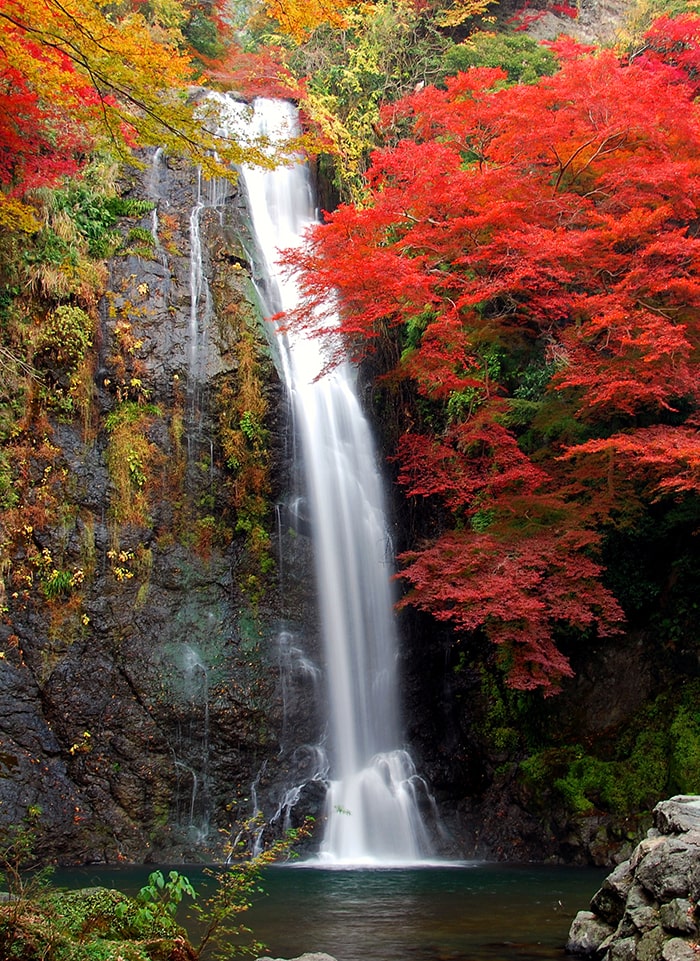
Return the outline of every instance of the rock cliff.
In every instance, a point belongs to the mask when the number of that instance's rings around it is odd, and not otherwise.
[[[263,808],[272,817],[288,785],[303,782],[305,761],[286,747],[317,738],[317,716],[307,676],[295,668],[286,638],[300,621],[313,639],[315,611],[308,569],[308,537],[277,521],[274,507],[290,474],[286,408],[256,308],[238,188],[229,184],[202,185],[196,170],[157,152],[144,158],[144,169],[130,171],[119,187],[123,197],[149,198],[154,210],[122,221],[126,252],[109,260],[109,279],[98,312],[90,412],[84,423],[57,418],[34,443],[35,497],[44,501],[19,536],[0,636],[0,822],[16,825],[29,809],[41,809],[38,854],[65,862],[204,858],[221,843],[219,831]]]

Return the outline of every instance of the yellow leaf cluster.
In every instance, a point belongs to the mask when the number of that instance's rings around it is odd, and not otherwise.
[[[301,42],[303,38],[321,24],[326,23],[335,26],[342,26],[344,22],[343,11],[352,4],[352,0],[264,0],[264,6],[268,16],[276,20],[282,31],[290,36],[297,42]]]
[[[8,196],[0,191],[0,231],[7,230],[14,230],[24,233],[31,234],[38,230],[40,225],[33,208],[14,197]]]
[[[460,25],[470,19],[482,16],[494,0],[453,0],[453,2],[443,9],[438,12],[436,16],[436,23],[442,27],[455,27]]]

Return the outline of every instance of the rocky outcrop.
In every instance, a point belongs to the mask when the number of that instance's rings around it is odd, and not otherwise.
[[[698,908],[700,897],[700,796],[676,796],[657,805],[654,811],[654,826],[629,859],[618,865],[591,900],[590,910],[579,912],[571,926],[566,950],[573,954],[608,961],[692,961],[700,956],[700,912]]]

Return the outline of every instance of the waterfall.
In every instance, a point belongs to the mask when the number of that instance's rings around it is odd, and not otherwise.
[[[326,828],[319,858],[330,863],[402,863],[418,861],[430,851],[418,804],[427,793],[408,753],[401,746],[397,684],[397,643],[391,586],[392,552],[385,517],[383,487],[370,430],[357,397],[354,368],[347,362],[318,378],[325,362],[320,341],[293,332],[277,337],[278,365],[292,401],[299,436],[316,564],[318,596],[325,650],[329,711],[331,781],[327,793]],[[314,199],[307,167],[301,163],[272,170],[245,168],[242,173],[250,215],[265,274],[259,286],[267,316],[296,306],[299,294],[293,281],[280,274],[278,251],[298,245],[306,228],[315,221]],[[274,143],[297,131],[296,109],[283,101],[257,100],[248,123]],[[230,101],[234,113],[246,109]]]

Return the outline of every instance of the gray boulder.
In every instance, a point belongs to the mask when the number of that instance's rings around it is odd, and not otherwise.
[[[325,953],[310,952],[312,953],[305,953],[290,961],[337,961],[333,957]],[[285,961],[285,959],[274,959],[267,957],[263,957],[256,960],[259,961]]]
[[[700,832],[700,796],[694,795],[679,795],[657,805],[654,812],[656,828],[663,834],[680,834],[690,832]]]
[[[569,953],[587,956],[592,956],[596,954],[605,940],[613,934],[614,928],[591,911],[580,911],[572,923],[566,945],[566,949]]]

